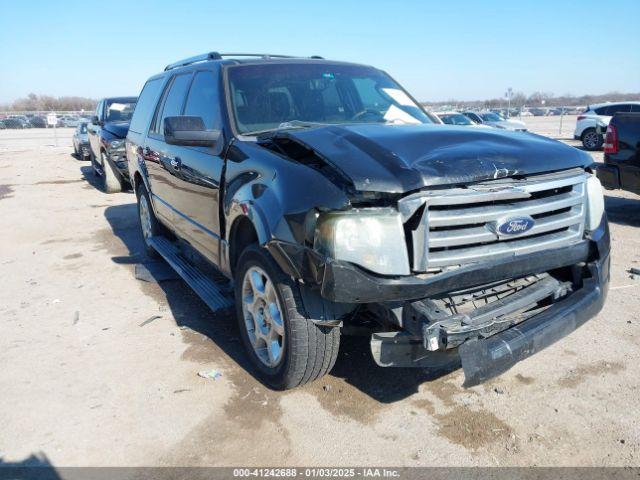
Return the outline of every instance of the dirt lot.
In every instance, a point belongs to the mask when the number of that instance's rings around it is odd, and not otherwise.
[[[71,157],[71,129],[59,129],[57,147],[51,130],[0,131],[0,438],[0,464],[33,461],[33,454],[57,466],[244,465],[550,465],[638,465],[640,452],[640,374],[640,280],[630,279],[627,268],[640,265],[640,197],[608,191],[607,204],[613,239],[611,290],[603,312],[572,335],[487,384],[464,390],[460,370],[440,378],[426,371],[377,369],[369,357],[366,339],[345,338],[335,370],[326,379],[294,391],[279,393],[267,390],[249,374],[231,314],[212,314],[181,280],[145,284],[134,277],[134,265],[144,260],[132,193],[107,195],[96,189],[88,164]],[[557,118],[524,119],[533,130],[570,140],[576,120],[565,117],[564,132],[558,136]],[[205,380],[196,374],[206,368],[223,372],[219,380]]]

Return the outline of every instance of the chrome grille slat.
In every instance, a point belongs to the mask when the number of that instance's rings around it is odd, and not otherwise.
[[[406,222],[421,205],[425,205],[418,227],[412,227],[413,259],[413,271],[421,272],[479,262],[507,256],[514,256],[572,244],[582,239],[586,212],[585,183],[588,174],[581,170],[574,170],[528,177],[523,179],[502,179],[446,190],[434,190],[416,193],[401,200],[399,207]],[[536,222],[531,230],[512,236],[498,236],[495,226],[509,217],[532,216]]]
[[[432,231],[429,236],[429,248],[435,248],[450,247],[468,244],[491,242],[496,240],[496,235],[491,231],[486,226],[458,229],[454,230]],[[537,220],[535,226],[529,231],[517,237],[522,238],[571,226],[583,220],[583,205],[580,204],[567,211]]]
[[[438,252],[429,252],[429,267],[441,267],[456,264],[463,264],[489,260],[509,256],[513,256],[536,252],[545,249],[560,247],[582,238],[582,232],[575,230],[574,229],[533,238],[524,238],[521,240],[512,240],[508,242],[498,242],[489,246],[475,247],[464,249],[445,250]]]
[[[549,198],[543,198],[535,200],[524,200],[503,205],[486,206],[449,210],[429,210],[429,227],[435,227],[461,225],[487,222],[495,220],[502,217],[521,215],[534,215],[577,205],[583,203],[583,193],[580,188],[572,191]]]

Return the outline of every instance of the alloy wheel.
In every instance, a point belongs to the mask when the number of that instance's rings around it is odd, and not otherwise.
[[[247,270],[242,281],[242,308],[244,322],[250,343],[256,355],[265,366],[275,368],[281,363],[284,356],[285,334],[284,319],[281,306],[276,291],[276,287],[265,271],[259,267],[253,266]]]

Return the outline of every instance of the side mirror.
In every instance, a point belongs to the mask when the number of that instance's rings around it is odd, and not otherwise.
[[[215,146],[219,139],[221,132],[217,130],[206,130],[203,119],[196,116],[175,116],[164,118],[164,136],[166,143],[173,145],[194,146],[199,146],[210,147]]]
[[[94,115],[94,116],[91,117],[91,123],[94,125],[99,125],[100,122],[99,121],[98,117]]]

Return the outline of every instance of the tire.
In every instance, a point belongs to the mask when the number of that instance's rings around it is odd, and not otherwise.
[[[149,244],[148,237],[151,236],[159,236],[164,233],[164,229],[157,219],[153,211],[149,195],[144,184],[141,184],[136,191],[137,199],[137,206],[140,231],[147,255],[152,258],[159,258],[160,256],[156,250]],[[146,213],[149,217],[143,217]]]
[[[251,245],[242,252],[238,264],[235,286],[235,298],[237,319],[243,343],[260,380],[272,388],[279,390],[291,389],[315,380],[323,376],[333,368],[337,357],[340,340],[340,328],[318,326],[309,319],[304,310],[298,287],[292,279],[283,273],[268,252],[256,245]],[[265,341],[261,339],[255,341],[256,335],[250,332],[251,326],[258,330],[256,319],[260,318],[248,312],[250,308],[267,321],[262,322],[270,332],[278,329],[275,325],[281,325],[282,338],[278,338],[280,357],[279,362],[265,362],[265,355],[269,361],[276,358],[271,352],[265,353],[258,348],[254,348],[254,344],[264,345],[263,349],[267,350]],[[261,278],[264,294],[258,288],[254,290],[252,278],[260,277],[264,273],[266,278]],[[255,307],[264,301],[263,313],[259,314]],[[277,301],[277,312],[274,316],[274,305]],[[261,329],[260,335],[264,335],[265,330]],[[246,298],[251,298],[254,302],[248,302]],[[275,320],[278,315],[282,322]]]
[[[80,158],[80,155],[76,146],[75,141],[73,144],[74,151],[74,155],[76,158]]]
[[[581,137],[582,143],[585,150],[592,151],[596,151],[601,149],[604,142],[603,136],[600,134],[598,134],[595,128],[587,128],[583,133]]]
[[[123,189],[123,185],[121,181],[115,172],[108,160],[105,152],[101,150],[101,162],[103,174],[102,175],[102,185],[104,193],[112,193],[121,192]]]

